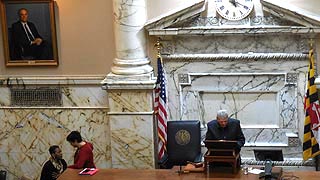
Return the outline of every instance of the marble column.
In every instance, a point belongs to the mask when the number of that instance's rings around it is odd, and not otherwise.
[[[122,75],[135,75],[149,73],[153,70],[149,64],[150,62],[147,57],[146,44],[146,35],[144,29],[144,25],[147,19],[146,12],[146,4],[145,0],[134,0],[130,1],[122,0],[113,0],[114,20],[114,29],[115,35],[116,53],[116,57],[114,60],[114,65],[112,68],[112,73]]]
[[[153,113],[153,90],[155,82],[153,75],[153,69],[147,56],[146,39],[146,35],[144,29],[144,25],[146,21],[146,0],[113,0],[114,18],[114,26],[116,50],[116,54],[111,71],[102,82],[103,89],[107,90],[109,106],[110,110],[108,114],[110,123],[110,127],[112,168],[155,168],[154,126]]]

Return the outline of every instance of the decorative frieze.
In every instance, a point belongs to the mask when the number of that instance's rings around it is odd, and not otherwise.
[[[207,60],[213,61],[217,60],[230,61],[238,60],[255,61],[276,60],[299,60],[303,61],[307,59],[308,55],[307,54],[299,53],[248,53],[246,54],[238,53],[236,54],[180,54],[164,55],[163,57],[167,60],[171,60],[178,61],[176,60],[193,61],[209,61]]]
[[[185,84],[189,83],[189,75],[187,74],[178,74],[178,80],[179,84]]]
[[[298,80],[298,74],[296,73],[287,73],[286,76],[286,83],[289,84],[296,84]]]

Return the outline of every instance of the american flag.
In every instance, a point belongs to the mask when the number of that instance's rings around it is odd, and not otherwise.
[[[166,85],[166,77],[165,72],[163,68],[162,59],[160,55],[158,55],[157,60],[158,69],[158,73],[155,90],[155,100],[154,109],[156,117],[158,121],[158,127],[157,125],[158,133],[158,159],[161,160],[164,156],[166,152],[167,136],[167,130],[168,110],[167,98]]]
[[[314,157],[320,154],[319,148],[320,132],[320,109],[317,88],[315,82],[314,54],[312,48],[309,53],[309,66],[307,86],[307,90],[305,98],[305,105],[304,103],[305,113],[304,133],[303,140],[303,159],[306,160],[310,158]]]

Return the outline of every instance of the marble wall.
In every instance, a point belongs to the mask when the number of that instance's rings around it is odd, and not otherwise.
[[[122,88],[110,89],[108,91],[109,103],[110,109],[109,113],[112,153],[112,168],[123,168],[146,169],[155,168],[155,146],[154,148],[155,140],[153,111],[153,102],[152,89],[145,87],[142,89],[135,89],[139,85],[122,85]]]
[[[84,83],[78,82],[69,78],[68,82],[64,80],[57,80],[57,78],[47,78],[47,80],[43,80],[37,84],[33,80],[25,83],[25,88],[34,87],[60,87],[62,94],[62,101],[63,105],[58,107],[21,107],[11,106],[10,88],[22,88],[18,85],[4,86],[0,88],[1,95],[0,100],[0,114],[1,120],[0,127],[2,130],[0,132],[0,169],[7,171],[7,179],[17,179],[22,176],[26,176],[32,179],[38,179],[40,174],[43,163],[50,157],[48,150],[50,146],[55,144],[60,146],[63,152],[63,156],[69,165],[73,163],[73,157],[75,150],[66,140],[66,137],[71,131],[76,130],[80,131],[84,139],[94,144],[94,159],[98,168],[107,168],[112,167],[111,160],[111,139],[109,131],[110,129],[110,122],[107,114],[108,110],[107,95],[106,91],[102,90],[99,82],[104,78],[98,78],[95,80],[88,80]]]
[[[307,38],[301,35],[276,34],[250,35],[210,36],[184,36],[164,37],[163,43],[164,65],[167,73],[170,119],[174,120],[197,119],[202,122],[203,135],[206,131],[206,123],[215,118],[218,109],[227,109],[232,117],[240,120],[246,139],[245,147],[242,152],[242,158],[254,159],[253,149],[282,149],[285,159],[302,159],[302,143],[304,115],[303,108],[303,100],[308,62],[307,57],[303,53],[308,52]],[[296,143],[290,143],[289,138],[296,138]]]

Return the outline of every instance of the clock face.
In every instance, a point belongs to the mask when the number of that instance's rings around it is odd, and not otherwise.
[[[240,20],[248,16],[253,9],[253,4],[252,0],[215,0],[216,9],[219,14],[223,17],[229,20]]]

